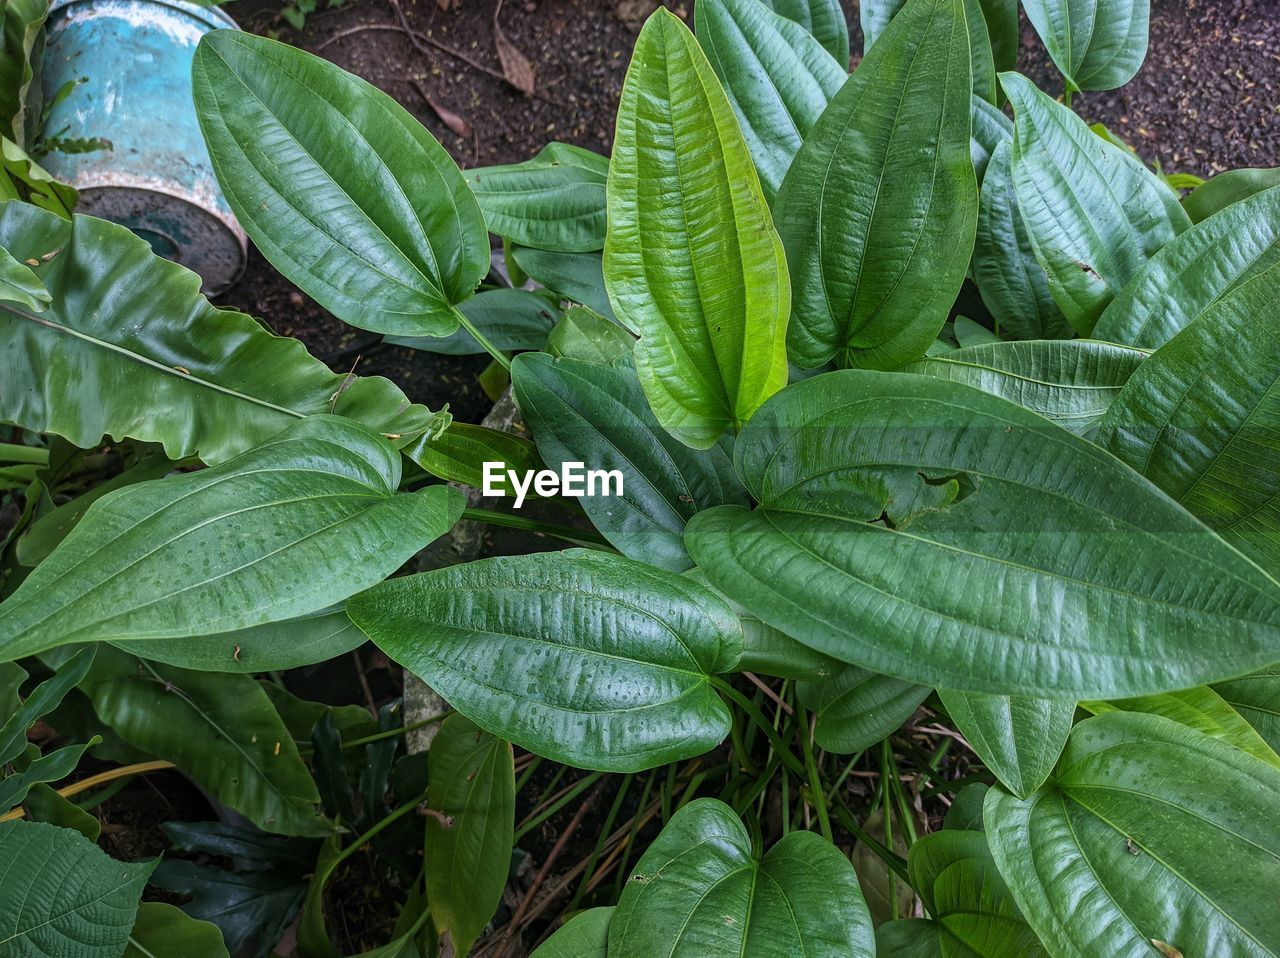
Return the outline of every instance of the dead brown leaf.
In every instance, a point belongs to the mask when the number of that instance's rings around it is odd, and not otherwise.
[[[421,82],[414,78],[413,84],[418,93],[446,127],[456,135],[465,139],[470,139],[473,135],[473,129],[470,123],[463,117],[445,107],[432,97]]]
[[[500,0],[495,10],[493,24],[495,44],[505,78],[513,86],[527,95],[533,96],[536,88],[536,72],[533,64],[524,53],[507,38],[500,25],[500,14],[503,6]]]

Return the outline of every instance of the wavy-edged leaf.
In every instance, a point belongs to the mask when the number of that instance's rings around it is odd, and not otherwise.
[[[1228,293],[1154,354],[1135,372],[1099,425],[1097,442],[1128,464],[1274,575],[1280,574],[1280,342],[1273,323],[1280,304],[1280,266],[1279,262]]]
[[[1015,111],[1015,137],[1012,155],[1012,174],[1019,208],[1038,261],[1047,273],[1050,291],[1070,324],[1083,335],[1089,335],[1103,310],[1157,252],[1191,224],[1172,192],[1132,154],[1099,138],[1068,108],[1051,99],[1020,74],[1006,72],[999,77]]]
[[[800,145],[833,96],[848,78],[847,68],[834,59],[807,29],[793,20],[773,12],[758,0],[700,0],[696,8],[696,37],[722,84],[738,119],[767,200],[772,201]]]
[[[773,207],[793,280],[793,312],[787,342],[790,361],[810,369],[835,359],[839,365],[890,369],[922,356],[939,333],[961,285],[969,263],[977,215],[976,180],[970,152],[969,48],[962,0],[910,0],[814,126],[794,160]]]
[[[878,743],[900,727],[930,694],[931,689],[852,665],[844,665],[838,672],[821,680],[801,682],[796,687],[801,702],[815,714],[814,740],[821,748],[840,754],[853,754]]]
[[[1147,52],[1151,0],[1023,0],[1023,6],[1030,21],[1071,91],[1108,90],[1123,86],[1138,72]]]
[[[730,506],[701,512],[688,523],[685,546],[715,586],[777,628],[834,657],[924,685],[1009,695],[1070,699],[1132,696],[1224,679],[1275,661],[1280,651],[1280,587],[1177,504],[1103,450],[1013,403],[963,385],[909,374],[843,370],[797,383],[766,405],[738,439],[734,458],[740,477],[761,507],[753,512]]]
[[[51,296],[47,289],[28,264],[17,260],[4,248],[0,246],[0,300],[13,302],[39,313],[47,308],[51,301]]]
[[[171,460],[195,455],[213,465],[256,446],[306,416],[330,412],[356,420],[381,433],[411,437],[449,421],[410,401],[386,378],[339,376],[308,354],[300,342],[275,336],[249,315],[213,307],[200,293],[199,276],[154,254],[147,243],[122,226],[79,214],[69,221],[24,203],[0,203],[0,243],[18,259],[42,262],[34,271],[51,292],[52,306],[35,317],[0,301],[0,368],[5,369],[5,387],[0,393],[0,419],[37,432],[55,432],[81,448],[95,448],[106,436],[161,443]]]
[[[1253,195],[1193,226],[1158,252],[1101,315],[1093,334],[1096,338],[1157,350],[1238,286],[1280,262],[1280,187]]]
[[[1052,770],[1070,734],[1076,705],[1068,700],[1054,700],[1004,696],[939,689],[939,696],[955,726],[1001,783],[1016,795],[1024,797],[1041,786]]]
[[[464,496],[442,485],[399,495],[400,456],[389,443],[355,423],[335,417],[313,417],[266,443],[217,467],[126,487],[101,498],[52,553],[0,607],[0,656],[9,659],[73,642],[206,636],[293,618],[331,606],[385,578],[423,547],[452,528],[462,512]]]
[[[481,209],[454,161],[426,129],[384,92],[325,60],[288,45],[235,30],[216,30],[202,37],[191,68],[196,109],[219,183],[238,220],[265,258],[319,303],[350,325],[390,334],[446,336],[459,326],[454,306],[473,292],[490,268],[488,234]]]
[[[1215,684],[1211,687],[1257,731],[1273,750],[1280,752],[1280,665],[1272,665],[1238,678]]]
[[[465,172],[465,177],[483,212],[490,231],[513,243],[547,250],[567,252],[587,252],[603,249],[607,225],[605,195],[609,158],[570,144],[551,142],[531,159],[518,164],[470,169]]]
[[[515,777],[511,744],[484,732],[460,714],[445,719],[428,752],[429,780],[427,803],[434,814],[427,819],[424,864],[432,918],[439,934],[449,933],[456,954],[466,954],[490,920],[501,901],[511,864],[515,815]]]
[[[457,309],[496,348],[503,351],[517,351],[542,348],[560,312],[544,296],[527,290],[503,288],[483,291],[459,303]],[[487,351],[467,330],[460,328],[447,337],[387,336],[386,341],[393,344],[444,355],[473,355]]]
[[[1193,223],[1199,223],[1229,206],[1257,193],[1280,185],[1280,167],[1270,168],[1249,168],[1227,171],[1211,178],[1194,189],[1181,203]]]
[[[99,742],[100,738],[94,737],[88,743],[62,747],[42,754],[38,753],[16,771],[0,779],[0,814],[8,813],[11,809],[25,801],[30,790],[42,784],[60,781],[72,773],[87,749]]]
[[[0,942],[7,958],[117,958],[125,947],[147,879],[156,865],[156,860],[128,863],[114,860],[78,832],[44,823],[0,820]]]
[[[1091,340],[1045,340],[995,343],[964,347],[907,365],[904,371],[960,382],[1013,401],[1078,434],[1088,432],[1107,411],[1139,364],[1148,356],[1145,351]]]
[[[685,522],[698,510],[725,503],[747,503],[746,494],[734,476],[730,456],[720,444],[703,451],[691,449],[668,434],[649,409],[634,370],[629,365],[607,366],[531,353],[517,357],[512,367],[512,381],[517,401],[545,462],[556,470],[565,462],[585,463],[589,469],[621,472],[623,495],[606,496],[586,495],[577,500],[597,529],[623,554],[678,573],[693,566],[682,543]]]
[[[189,917],[180,909],[171,905],[157,902],[142,902],[122,958],[160,958],[167,955],[181,956],[181,958],[229,958],[221,931],[216,925]]]
[[[769,6],[777,13],[800,24],[813,35],[836,61],[846,68],[850,61],[850,50],[847,24],[840,0],[760,0],[764,5]]]
[[[10,703],[0,700],[0,714],[5,714],[5,721],[0,726],[0,767],[8,764],[21,755],[27,744],[27,732],[36,721],[56,708],[70,690],[79,684],[93,663],[95,651],[93,647],[80,650],[57,668],[54,675],[37,685],[11,712],[8,707]],[[14,686],[15,697],[22,680],[18,679]]]
[[[997,787],[988,792],[984,815],[992,853],[1024,916],[1042,940],[1051,943],[1055,954],[1077,958],[1109,958],[1152,955],[1152,940],[1162,941],[1183,954],[1246,958],[1280,954],[1280,927],[1275,920],[1275,901],[1280,900],[1280,771],[1228,744],[1156,715],[1122,712],[1087,719],[1074,729],[1052,783],[1026,799],[1016,799]]]
[[[531,954],[530,958],[606,958],[609,925],[614,911],[614,907],[597,907],[579,913],[568,921]]]
[[[651,958],[658,953],[676,958],[699,958],[710,955],[801,955],[812,958],[870,958],[875,952],[871,922],[851,863],[839,849],[813,832],[793,831],[759,856],[744,825],[728,805],[713,799],[696,799],[677,811],[637,863],[621,895],[610,922],[608,952],[611,958]]]
[[[638,38],[621,96],[608,188],[609,232],[603,256],[608,294],[621,323],[641,335],[635,349],[635,364],[642,388],[660,424],[679,439],[694,448],[708,449],[726,429],[740,429],[760,404],[787,382],[786,328],[791,303],[786,261],[744,139],[729,102],[692,33],[675,15],[661,7],[650,17]]]
[[[419,676],[480,727],[558,762],[613,771],[637,771],[696,755],[716,746],[728,732],[729,712],[710,685],[710,676],[731,669],[742,652],[737,617],[715,594],[686,578],[623,557],[575,550],[559,553],[494,558],[385,582],[350,601],[347,612],[386,654]]]

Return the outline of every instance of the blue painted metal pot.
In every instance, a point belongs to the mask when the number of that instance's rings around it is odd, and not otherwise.
[[[233,20],[219,9],[176,0],[53,0],[47,25],[48,37],[42,72],[44,103],[49,104],[66,83],[81,80],[67,97],[53,107],[46,128],[49,136],[109,140],[114,148],[76,154],[52,152],[40,161],[51,173],[75,186],[82,195],[77,210],[127,225],[150,242],[157,253],[191,268],[203,278],[206,292],[217,293],[232,285],[244,268],[248,241],[220,192],[192,103],[191,65],[199,37],[216,28],[237,28]]]

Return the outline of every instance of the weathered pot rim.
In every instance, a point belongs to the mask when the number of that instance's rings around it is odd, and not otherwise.
[[[238,26],[231,16],[217,6],[204,6],[184,0],[50,0],[50,16],[63,9],[78,5],[96,6],[105,3],[144,7],[149,6],[168,7],[200,21],[213,28],[225,28],[238,29]]]

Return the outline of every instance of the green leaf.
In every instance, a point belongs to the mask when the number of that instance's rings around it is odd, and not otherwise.
[[[860,0],[858,6],[860,26],[864,36],[864,57],[876,41],[887,29],[892,20],[903,7],[907,0]]]
[[[504,289],[485,290],[458,304],[458,311],[496,347],[503,351],[516,351],[542,348],[560,312],[544,296],[524,289]],[[471,355],[487,352],[466,329],[460,328],[446,337],[387,336],[388,343],[445,355]]]
[[[1227,171],[1211,178],[1193,190],[1181,203],[1193,223],[1199,223],[1229,206],[1257,193],[1280,185],[1280,167],[1263,169],[1249,168]]]
[[[70,219],[78,197],[77,191],[68,185],[55,179],[35,162],[18,144],[0,134],[0,205],[9,200],[26,200],[65,219]]]
[[[981,0],[962,0],[969,36],[973,94],[993,104],[997,103],[997,85],[991,38],[989,34]]]
[[[0,7],[0,133],[18,143],[27,142],[27,131],[36,125],[28,105],[29,89],[34,79],[33,60],[37,62],[43,51],[43,28],[50,8],[44,0],[7,0]]]
[[[521,436],[500,430],[455,421],[439,438],[424,437],[405,449],[405,454],[429,473],[445,480],[484,488],[484,462],[501,462],[504,470],[535,471],[544,468],[533,443]],[[501,485],[506,486],[505,476]]]
[[[15,302],[37,312],[44,311],[51,301],[51,295],[29,265],[17,260],[4,248],[0,246],[0,300]]]
[[[923,919],[906,919],[887,922],[876,929],[876,958],[941,958],[940,930],[936,922]]]
[[[531,954],[530,958],[606,958],[609,925],[614,911],[614,907],[597,907],[579,913],[568,921]]]
[[[568,308],[547,337],[545,349],[550,354],[558,358],[567,358],[609,365],[621,357],[632,352],[635,340],[626,330],[585,306],[573,305]]]
[[[397,494],[401,460],[390,444],[353,422],[332,416],[307,419],[269,442],[217,467],[126,487],[101,498],[60,545],[0,607],[0,656],[9,659],[78,641],[191,638],[253,627],[315,612],[379,582],[426,545],[449,530],[461,515],[464,497],[456,490],[437,485],[415,493]]]
[[[1002,141],[1012,141],[1013,133],[1013,123],[1001,110],[979,97],[974,95],[971,99],[971,129],[970,152],[978,182],[980,187],[985,184],[985,173],[989,165],[991,157]],[[980,195],[980,204],[978,225],[981,226],[982,202]]]
[[[1010,402],[956,383],[905,374],[844,370],[793,384],[759,413],[735,445],[736,469],[761,509],[722,507],[698,513],[686,527],[686,547],[713,584],[776,628],[829,655],[919,684],[999,694],[1068,699],[1121,697],[1181,688],[1238,675],[1276,660],[1280,646],[1280,587],[1188,513],[1106,452]],[[1215,635],[1211,656],[1205,653],[1205,635]]]
[[[615,315],[606,290],[603,269],[603,255],[597,252],[581,253],[565,253],[512,245],[509,254],[519,269],[544,287],[574,302],[585,305],[606,318],[614,321]]]
[[[7,958],[118,958],[125,945],[138,908],[138,901],[157,860],[129,863],[114,860],[76,831],[36,822],[0,821],[0,861],[4,861],[4,881],[0,882],[0,944]]]
[[[804,27],[755,0],[700,0],[696,8],[696,37],[723,86],[739,122],[766,197],[771,203],[801,143],[836,92],[848,78],[847,56],[843,67]]]
[[[1275,920],[1275,902],[1280,899],[1280,840],[1274,823],[1280,819],[1280,770],[1220,741],[1159,716],[1115,712],[1081,722],[1072,733],[1052,784],[1026,799],[1017,799],[994,787],[987,796],[985,818],[991,851],[1021,910],[1042,941],[1051,943],[1055,953],[1088,958],[1151,954],[1151,941],[1163,941],[1183,954],[1241,958],[1280,954],[1280,927]]]
[[[1280,341],[1274,334],[1274,311],[1280,299],[1280,262],[1226,294],[1152,356],[1134,373],[1100,424],[1096,441],[1142,474],[1273,575],[1280,574],[1280,360]]]
[[[1108,90],[1123,86],[1136,74],[1146,56],[1150,13],[1150,0],[1022,0],[1027,16],[1065,80],[1069,91]]]
[[[784,255],[745,142],[727,98],[692,34],[675,15],[661,8],[649,18],[638,39],[622,93],[608,189],[609,228],[604,267],[609,296],[623,324],[639,333],[634,360],[641,385],[658,422],[681,442],[701,450],[711,447],[726,429],[740,429],[760,404],[787,380],[785,336],[791,296]]]
[[[587,252],[603,249],[606,232],[605,188],[610,160],[586,149],[553,141],[531,159],[519,164],[479,168],[466,171],[465,177],[484,214],[489,230],[509,241],[520,245],[561,252]]]
[[[196,109],[221,188],[241,225],[267,259],[321,305],[351,325],[388,334],[446,336],[459,326],[454,306],[470,295],[490,269],[488,234],[481,209],[449,154],[408,112],[374,86],[313,55],[275,41],[230,29],[206,33],[196,50],[192,71]]]
[[[36,721],[56,708],[70,690],[77,686],[87,673],[94,660],[95,649],[91,647],[80,650],[55,670],[54,675],[37,685],[13,712],[3,711],[7,718],[0,727],[0,767],[10,763],[22,754],[27,744],[27,732]],[[0,711],[9,703],[0,702]]]
[[[432,917],[439,934],[449,933],[456,954],[465,955],[488,923],[500,903],[511,865],[515,816],[515,777],[511,744],[486,733],[459,714],[445,719],[428,752],[429,774],[428,806],[433,814],[427,818],[424,865]]]
[[[764,5],[769,6],[777,13],[800,24],[814,36],[845,70],[850,61],[850,51],[848,29],[840,0],[760,0]]]
[[[165,958],[170,955],[185,958],[227,958],[228,954],[221,932],[216,925],[191,918],[172,905],[155,902],[142,902],[139,907],[137,917],[122,958]]]
[[[1075,713],[1075,703],[1067,700],[1052,700],[994,695],[939,689],[939,695],[952,721],[990,771],[1014,794],[1024,797],[1040,787],[1053,769],[1070,733]]]
[[[35,270],[52,294],[52,306],[36,317],[0,301],[0,354],[7,357],[5,390],[0,391],[0,418],[36,432],[55,432],[81,448],[97,447],[105,436],[161,443],[171,460],[196,455],[209,464],[222,462],[257,445],[306,416],[332,412],[361,422],[378,432],[412,437],[449,421],[410,401],[385,378],[338,376],[309,354],[300,342],[275,336],[249,315],[213,307],[199,294],[200,277],[153,254],[148,244],[123,226],[80,215],[69,221],[22,203],[0,203],[0,244],[20,260],[49,258]]]
[[[1273,750],[1280,752],[1280,665],[1274,665],[1238,678],[1214,684],[1212,688],[1245,719],[1261,736]]]
[[[1000,80],[1015,110],[1015,137],[1012,155],[1012,172],[1018,205],[1036,257],[1048,276],[1049,289],[1069,323],[1084,336],[1089,334],[1106,305],[1135,277],[1154,254],[1190,225],[1174,194],[1134,156],[1096,136],[1072,111],[1051,99],[1018,73],[1001,73]]]
[[[976,179],[970,154],[969,48],[962,0],[910,0],[814,126],[791,166],[773,207],[793,280],[794,300],[788,343],[790,361],[806,369],[821,366],[834,358],[839,365],[891,369],[922,356],[938,334],[960,288],[969,263],[977,215]]]
[[[485,729],[552,760],[610,771],[637,771],[697,755],[715,746],[728,734],[729,712],[711,687],[710,676],[733,668],[742,648],[736,616],[715,594],[681,576],[614,555],[573,551],[489,559],[385,582],[348,603],[348,613],[385,653],[423,679],[457,709]]]
[[[870,958],[875,952],[871,922],[852,865],[840,850],[813,832],[790,832],[762,856],[757,853],[745,827],[729,806],[712,799],[696,799],[677,811],[637,863],[621,895],[609,925],[609,958],[648,958],[660,954],[678,958],[700,958],[711,955],[802,955],[811,958]]]
[[[1122,390],[1124,385],[1147,355],[1144,351],[1091,340],[1049,340],[1045,341],[1005,342],[965,347],[910,364],[902,370],[962,383],[1013,401],[1080,435],[1093,428]]]
[[[36,756],[21,769],[0,779],[0,814],[6,813],[16,806],[24,802],[30,790],[39,785],[62,780],[73,772],[86,750],[101,741],[96,737],[85,744],[62,747],[41,755],[33,744],[30,748]]]
[[[989,160],[982,183],[976,238],[973,254],[973,275],[983,302],[1004,331],[1017,339],[1053,339],[1070,338],[1074,331],[1052,296],[1047,275],[1036,260],[1035,251],[1022,217],[1014,187],[1011,164],[1013,140],[1006,139],[999,142]]]
[[[983,13],[992,50],[994,67],[998,72],[1015,69],[1020,39],[1020,32],[1017,0],[977,0]]]
[[[1280,261],[1280,189],[1272,189],[1250,196],[1192,227],[1158,252],[1102,314],[1094,331],[1094,337],[1153,350],[1162,346],[1236,288]]]
[[[684,523],[698,510],[725,503],[747,503],[746,493],[735,479],[729,454],[718,444],[705,451],[693,450],[669,436],[649,409],[634,370],[629,365],[607,366],[531,353],[517,357],[511,370],[516,399],[546,464],[557,470],[566,462],[585,463],[588,469],[621,472],[622,496],[584,495],[577,500],[596,528],[623,554],[678,573],[693,566],[683,546]]]
[[[844,665],[837,673],[821,680],[798,683],[797,693],[802,703],[815,714],[814,741],[823,749],[840,754],[854,754],[879,742],[902,726],[928,696],[930,689],[852,665]]]
[[[1094,714],[1118,711],[1133,711],[1159,715],[1231,744],[1280,769],[1280,758],[1251,725],[1214,689],[1200,686],[1194,688],[1148,696],[1102,702],[1081,702],[1080,707]]]

